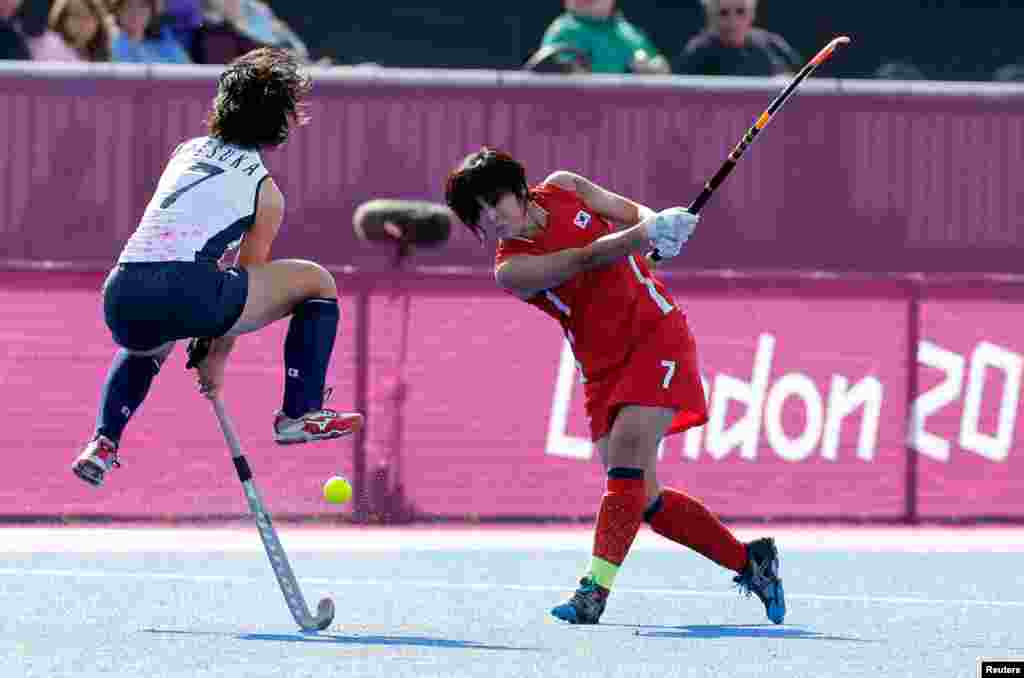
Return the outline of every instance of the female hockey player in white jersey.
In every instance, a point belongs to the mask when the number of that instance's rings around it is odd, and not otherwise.
[[[223,385],[225,363],[238,335],[255,331],[286,316],[292,316],[284,346],[285,380],[283,404],[274,421],[274,440],[283,444],[333,438],[360,430],[362,415],[324,409],[325,377],[340,318],[334,277],[317,263],[301,260],[269,260],[269,252],[283,219],[284,198],[264,165],[260,150],[285,143],[291,126],[306,123],[300,101],[310,88],[310,78],[300,73],[295,57],[282,50],[260,48],[237,59],[222,73],[208,122],[209,135],[184,142],[175,150],[134,234],[130,237],[104,286],[104,318],[119,348],[106,379],[94,436],[72,465],[75,475],[98,487],[109,470],[119,465],[118,448],[124,427],[143,401],[157,372],[179,338],[213,337],[209,353],[198,365],[199,390],[208,397],[216,397]],[[234,267],[219,267],[222,256],[241,241]]]

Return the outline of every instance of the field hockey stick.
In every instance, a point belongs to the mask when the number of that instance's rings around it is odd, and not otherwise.
[[[251,469],[241,450],[239,439],[220,399],[213,397],[212,402],[219,424],[231,453],[232,459],[243,488],[270,563],[288,606],[296,622],[304,632],[326,629],[332,622],[335,614],[335,605],[331,598],[320,599],[315,618],[310,612],[269,515],[265,510],[259,493],[253,482]]]
[[[704,186],[702,191],[687,209],[691,214],[697,215],[717,189],[731,172],[748,147],[789,99],[798,87],[815,69],[829,58],[839,46],[850,43],[850,38],[844,36],[835,38],[816,54],[796,75],[786,87],[772,102],[745,134],[716,173]],[[654,261],[659,261],[663,258],[656,249],[650,255]]]

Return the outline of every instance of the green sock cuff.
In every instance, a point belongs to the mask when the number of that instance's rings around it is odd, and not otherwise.
[[[607,590],[611,589],[620,566],[616,565],[596,556],[593,556],[588,574],[596,584]]]

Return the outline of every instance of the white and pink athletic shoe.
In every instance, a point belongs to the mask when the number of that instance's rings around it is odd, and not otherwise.
[[[297,419],[291,419],[279,410],[276,414],[274,424],[274,440],[279,444],[294,444],[341,437],[358,432],[362,428],[364,419],[360,413],[339,412],[329,409],[313,410]]]
[[[120,466],[116,445],[104,436],[98,436],[88,443],[85,448],[72,465],[72,471],[81,479],[94,486],[102,485],[106,473],[113,468]]]

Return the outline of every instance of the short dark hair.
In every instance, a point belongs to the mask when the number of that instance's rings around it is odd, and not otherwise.
[[[207,121],[210,134],[225,142],[245,148],[256,148],[281,145],[287,140],[291,124],[303,125],[309,120],[300,101],[311,90],[311,81],[308,75],[300,73],[298,60],[292,53],[281,49],[265,47],[253,50],[231,62],[220,76],[217,94]]]
[[[504,194],[511,193],[521,200],[527,199],[528,189],[524,167],[507,153],[484,146],[478,151],[467,156],[459,166],[449,174],[446,184],[446,202],[464,224],[482,241],[484,237],[483,229],[479,225],[481,208],[478,198],[490,205],[495,205]]]

